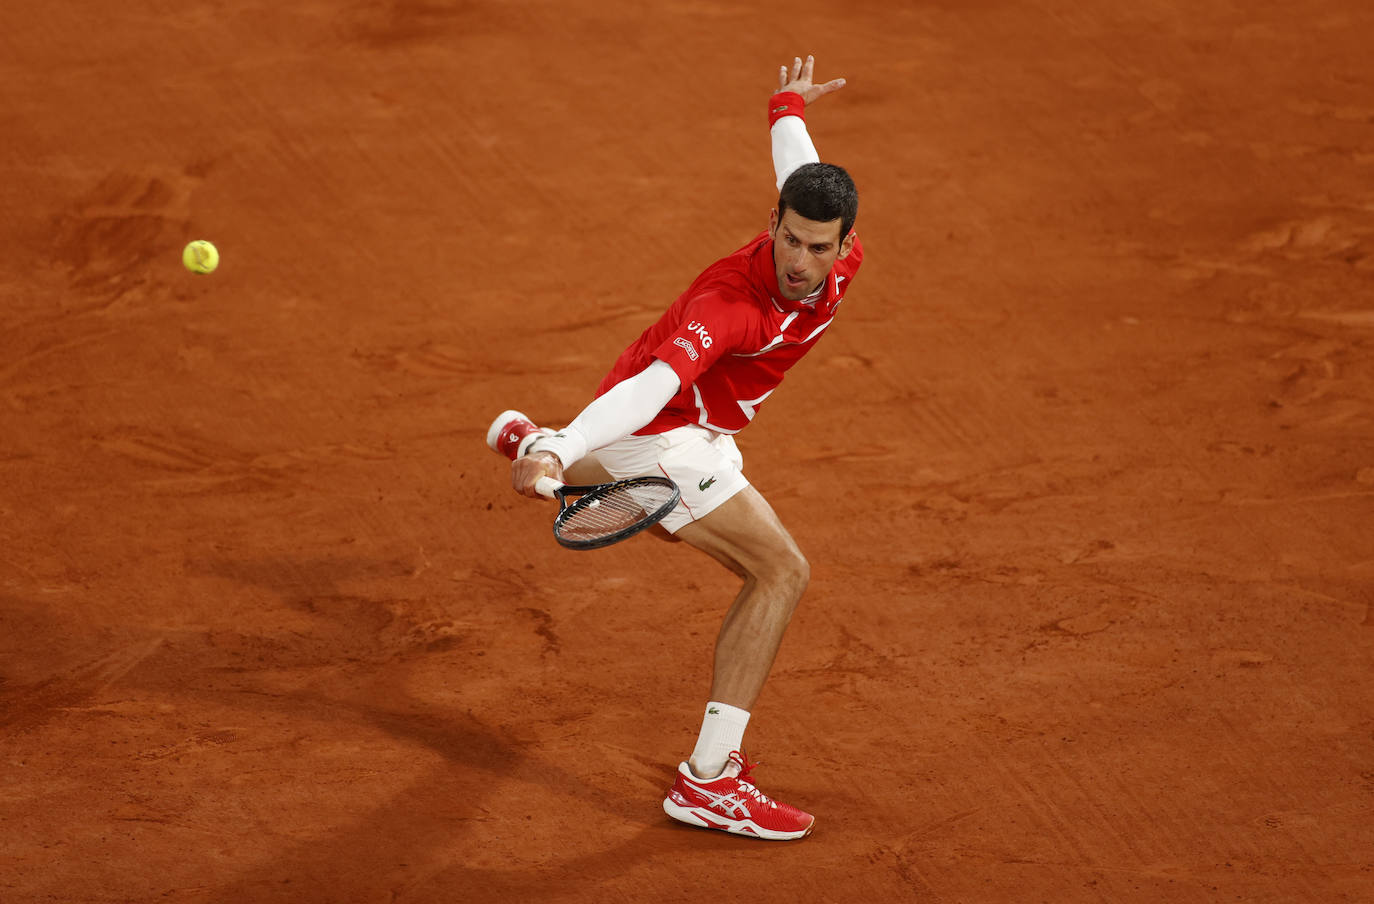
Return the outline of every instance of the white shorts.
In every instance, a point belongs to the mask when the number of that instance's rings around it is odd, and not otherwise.
[[[672,429],[662,434],[643,436],[631,435],[589,454],[615,479],[652,475],[667,475],[681,490],[681,501],[660,523],[671,533],[676,533],[682,526],[702,518],[750,484],[742,472],[742,456],[731,435],[717,433],[703,427],[691,425]]]

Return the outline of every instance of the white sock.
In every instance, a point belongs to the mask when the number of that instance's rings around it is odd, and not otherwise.
[[[718,777],[729,760],[729,754],[741,748],[743,735],[750,717],[749,711],[718,702],[708,702],[701,730],[690,761],[690,768],[699,778],[706,779]]]

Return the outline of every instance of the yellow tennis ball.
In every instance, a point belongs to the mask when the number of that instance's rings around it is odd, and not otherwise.
[[[219,254],[216,248],[211,242],[203,240],[195,240],[185,246],[182,257],[185,267],[194,273],[205,274],[211,273],[217,268],[219,261]]]

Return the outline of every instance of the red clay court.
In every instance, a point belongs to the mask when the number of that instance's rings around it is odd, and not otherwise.
[[[8,3],[0,6],[0,807],[0,899],[7,904],[114,902],[726,902],[1365,902],[1374,900],[1374,165],[1374,7],[1355,0],[1028,0],[1024,2],[372,2]],[[580,410],[615,356],[701,269],[762,229],[774,198],[764,112],[778,65],[806,52],[849,85],[808,117],[821,157],[848,167],[860,186],[865,265],[834,326],[740,438],[748,472],[812,559],[813,577],[747,735],[764,790],[818,814],[816,834],[795,845],[754,842],[673,824],[659,803],[700,722],[713,639],[735,579],[695,551],[642,538],[596,553],[565,552],[549,536],[552,507],[515,497],[482,432],[502,407],[560,424]],[[182,270],[179,249],[195,237],[215,241],[224,259],[211,277]]]

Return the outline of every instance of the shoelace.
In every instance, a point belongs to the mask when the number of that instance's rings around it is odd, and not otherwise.
[[[749,794],[761,803],[771,805],[771,801],[764,793],[759,790],[750,777],[753,768],[761,763],[751,762],[742,751],[732,751],[729,758],[740,766],[741,770],[736,779],[742,792]]]

